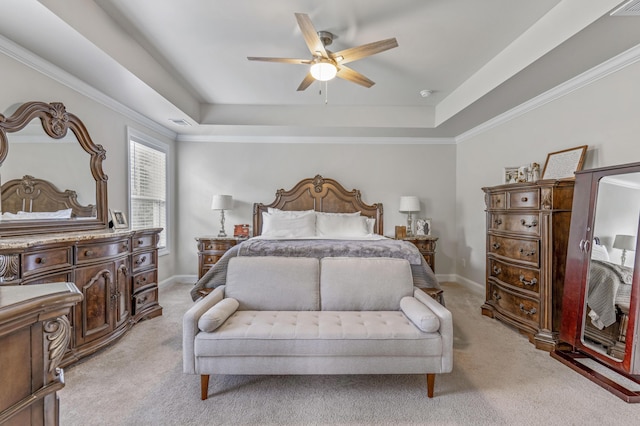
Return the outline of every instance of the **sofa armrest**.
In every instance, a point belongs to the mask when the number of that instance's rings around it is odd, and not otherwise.
[[[183,373],[196,374],[195,365],[194,344],[196,335],[199,331],[198,322],[201,316],[210,308],[219,302],[224,298],[225,285],[216,288],[206,296],[195,303],[183,316]]]
[[[419,288],[415,288],[414,293],[414,297],[429,308],[440,320],[440,327],[439,332],[442,337],[443,348],[442,361],[442,372],[451,372],[453,367],[453,324],[451,312],[446,308]]]

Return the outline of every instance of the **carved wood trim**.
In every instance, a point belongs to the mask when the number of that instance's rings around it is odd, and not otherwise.
[[[69,129],[73,132],[82,148],[90,155],[89,166],[96,183],[96,219],[84,219],[80,221],[69,220],[43,221],[22,221],[0,223],[0,229],[3,235],[20,235],[52,232],[106,229],[108,222],[107,185],[108,178],[103,170],[102,163],[106,156],[106,151],[102,146],[93,142],[86,128],[80,119],[72,113],[67,112],[64,104],[57,102],[48,103],[36,101],[23,104],[9,117],[0,114],[0,166],[5,160],[10,149],[6,133],[14,133],[20,131],[33,119],[40,119],[43,128],[47,135],[55,139],[60,139],[66,136]]]
[[[254,235],[260,235],[262,230],[262,213],[267,211],[269,207],[284,210],[313,210],[322,212],[343,213],[350,213],[360,211],[362,215],[376,219],[374,232],[382,236],[384,230],[383,223],[383,206],[380,202],[370,205],[362,201],[360,190],[356,189],[348,191],[337,181],[329,178],[325,178],[318,174],[313,178],[302,179],[291,190],[277,189],[275,200],[269,204],[255,203],[253,213]]]

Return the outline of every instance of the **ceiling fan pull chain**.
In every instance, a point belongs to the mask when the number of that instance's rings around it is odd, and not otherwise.
[[[325,105],[328,104],[328,82],[326,81],[324,82],[325,86]]]

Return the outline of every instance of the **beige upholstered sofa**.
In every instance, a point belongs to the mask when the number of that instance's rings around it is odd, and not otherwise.
[[[451,312],[420,290],[414,287],[409,263],[404,259],[381,258],[350,258],[236,257],[229,261],[226,283],[195,303],[183,316],[183,368],[185,373],[201,375],[201,399],[207,399],[209,374],[256,375],[311,374],[427,374],[427,396],[433,397],[435,374],[451,372],[453,332]]]

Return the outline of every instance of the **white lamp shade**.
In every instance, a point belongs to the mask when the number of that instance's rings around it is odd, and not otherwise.
[[[631,235],[627,235],[617,234],[614,239],[613,248],[624,250],[628,250],[635,251],[636,245],[636,237]]]
[[[315,63],[311,65],[310,70],[311,75],[317,80],[322,81],[327,81],[332,79],[336,76],[337,72],[336,66],[332,63],[326,60],[320,59]]]
[[[228,210],[232,209],[233,205],[233,200],[231,195],[214,195],[211,206],[211,210]]]
[[[420,211],[420,203],[418,197],[414,196],[402,196],[400,199],[400,203],[399,212],[415,212]]]

